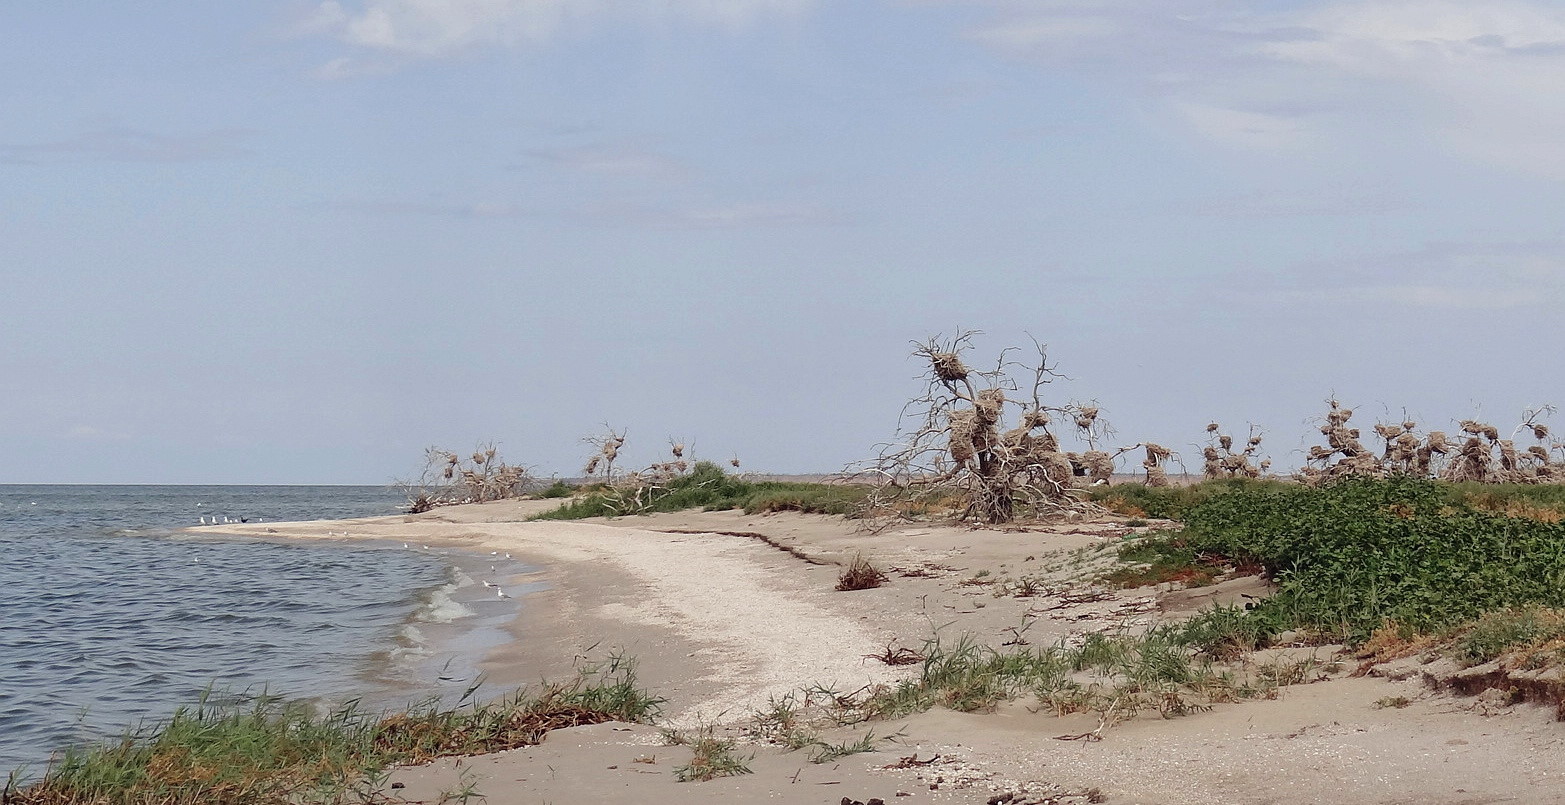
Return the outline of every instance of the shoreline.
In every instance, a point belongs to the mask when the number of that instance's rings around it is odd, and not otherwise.
[[[696,511],[595,521],[522,523],[528,513],[557,503],[513,501],[442,508],[426,514],[351,520],[349,533],[477,552],[504,551],[539,568],[547,588],[529,595],[508,629],[511,639],[482,660],[495,688],[570,676],[577,662],[619,647],[638,661],[642,685],[668,700],[661,727],[712,726],[739,740],[754,774],[699,783],[677,783],[670,771],[691,756],[689,747],[663,745],[658,727],[604,724],[556,731],[540,746],[398,770],[391,777],[405,797],[430,799],[470,778],[494,805],[543,801],[685,803],[771,800],[790,804],[853,801],[982,803],[1013,794],[1009,802],[1274,803],[1300,805],[1322,801],[1460,803],[1565,799],[1565,737],[1544,707],[1503,705],[1431,691],[1415,677],[1353,677],[1329,647],[1286,651],[1316,652],[1322,668],[1344,666],[1312,683],[1280,688],[1274,699],[1223,704],[1169,719],[1146,711],[1090,741],[1054,739],[1093,733],[1096,717],[1038,712],[1023,698],[982,714],[936,708],[910,717],[822,730],[820,740],[844,744],[870,737],[874,751],[814,765],[803,752],[749,740],[737,725],[773,698],[821,684],[843,692],[916,674],[919,666],[892,668],[865,657],[894,645],[915,648],[932,636],[996,647],[1016,640],[1044,646],[1151,624],[1265,592],[1257,578],[1242,578],[1192,590],[1139,589],[1078,601],[1063,592],[1129,530],[1121,521],[1079,522],[1004,532],[917,523],[871,535],[836,517]],[[832,590],[840,564],[861,552],[892,577],[885,587],[847,593]],[[1001,593],[993,580],[1025,572],[1059,579],[1059,585],[1031,598]],[[267,524],[278,538],[323,538],[308,524]]]

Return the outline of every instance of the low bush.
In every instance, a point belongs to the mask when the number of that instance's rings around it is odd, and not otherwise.
[[[1533,604],[1552,607],[1565,606],[1565,524],[1492,513],[1472,506],[1470,492],[1439,482],[1408,478],[1376,479],[1349,478],[1318,488],[1295,485],[1235,485],[1189,508],[1182,533],[1153,536],[1140,550],[1207,553],[1235,562],[1259,564],[1279,585],[1279,591],[1247,612],[1261,635],[1282,629],[1305,628],[1334,639],[1361,642],[1388,620],[1420,633],[1450,627],[1489,612]]]

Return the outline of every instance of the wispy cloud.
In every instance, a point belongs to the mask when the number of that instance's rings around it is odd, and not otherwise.
[[[242,146],[255,132],[242,129],[222,129],[186,135],[163,135],[136,129],[115,127],[89,130],[70,138],[54,141],[0,146],[0,162],[32,164],[48,162],[101,161],[137,163],[181,163],[229,159],[244,156],[250,152]]]
[[[1266,300],[1341,310],[1351,307],[1489,311],[1551,308],[1565,302],[1565,242],[1503,244],[1437,244],[1415,251],[1304,265],[1277,280],[1244,280],[1252,294]]]
[[[333,210],[371,215],[430,216],[469,219],[506,219],[547,217],[552,214],[544,211],[525,209],[509,203],[488,201],[456,203],[385,200],[349,200],[334,200],[310,206],[314,209]]]
[[[1499,0],[1477,3],[1454,0],[1363,0],[1293,3],[1285,10],[1256,12],[1254,5],[1201,0],[1148,3],[1137,0],[982,0],[992,11],[991,19],[968,34],[999,52],[1128,84],[1166,109],[1171,120],[1215,141],[1248,149],[1295,150],[1365,139],[1367,129],[1409,127],[1447,152],[1533,174],[1565,179],[1565,96],[1556,89],[1565,70],[1565,6],[1533,0]]]
[[[854,223],[850,217],[839,212],[814,206],[777,203],[731,203],[700,207],[666,208],[632,204],[604,204],[579,209],[570,214],[573,219],[586,225],[664,229],[753,229],[834,226],[842,226]]]
[[[422,57],[439,57],[482,46],[506,46],[542,41],[571,26],[591,24],[604,19],[647,21],[672,19],[730,28],[742,27],[769,16],[795,14],[810,7],[814,0],[662,0],[646,3],[617,0],[362,0],[358,3],[327,0],[314,7],[294,28],[301,35],[330,35],[359,48]]]
[[[77,441],[96,442],[123,441],[130,439],[130,434],[124,432],[86,424],[78,424],[68,429],[64,434],[66,438]]]
[[[636,203],[606,203],[564,208],[526,207],[504,202],[481,202],[463,203],[384,200],[339,200],[313,205],[313,209],[332,210],[370,215],[431,216],[467,219],[552,219],[589,227],[655,229],[729,229],[840,226],[853,224],[851,217],[829,209],[807,205],[747,202],[681,207],[648,205]]]
[[[585,173],[613,176],[647,178],[678,178],[690,173],[688,166],[678,160],[632,143],[619,143],[530,150],[527,155],[542,161]]]

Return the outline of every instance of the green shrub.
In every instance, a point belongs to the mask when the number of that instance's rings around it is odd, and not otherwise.
[[[1450,485],[1420,479],[1396,478],[1386,480],[1348,479],[1319,489],[1297,485],[1237,486],[1208,498],[1187,511],[1182,538],[1190,549],[1218,554],[1239,562],[1258,561],[1279,585],[1279,592],[1256,607],[1251,615],[1283,628],[1304,627],[1358,643],[1389,619],[1416,630],[1429,631],[1466,621],[1488,612],[1529,604],[1565,606],[1565,524],[1499,515],[1470,508]]]
[[[690,473],[674,479],[661,489],[645,488],[633,506],[626,503],[632,493],[624,489],[599,488],[554,510],[535,515],[533,520],[565,520],[698,509],[710,511],[740,509],[748,513],[779,511],[797,511],[810,513],[849,514],[865,494],[865,487],[853,485],[765,481],[751,481],[726,474],[721,467],[709,462],[698,462]]]

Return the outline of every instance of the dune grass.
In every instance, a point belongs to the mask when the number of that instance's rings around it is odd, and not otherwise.
[[[396,802],[380,791],[388,768],[423,763],[442,757],[481,754],[535,744],[551,729],[610,721],[645,721],[654,718],[663,702],[637,686],[634,662],[618,656],[584,669],[574,680],[479,703],[470,691],[458,707],[445,710],[432,703],[391,714],[366,712],[354,702],[322,715],[306,704],[264,696],[244,705],[212,704],[207,696],[195,705],[180,708],[168,720],[127,732],[116,741],[69,749],[57,755],[39,780],[24,781],[14,772],[0,796],[6,805],[289,805],[301,803]]]
[[[1099,718],[1099,731],[1148,711],[1169,718],[1209,709],[1213,704],[1276,697],[1279,688],[1316,679],[1323,665],[1312,658],[1256,665],[1237,662],[1205,651],[1214,635],[1210,624],[1199,630],[1180,624],[1156,628],[1145,633],[1090,634],[1078,645],[997,649],[967,638],[948,643],[937,638],[926,642],[918,675],[897,684],[844,692],[820,686],[773,700],[765,710],[752,715],[752,732],[757,738],[793,749],[809,748],[837,755],[874,748],[873,732],[857,743],[824,748],[812,726],[839,726],[906,717],[938,706],[962,712],[986,712],[1008,701],[1030,699],[1029,708],[1064,715],[1083,712]]]

